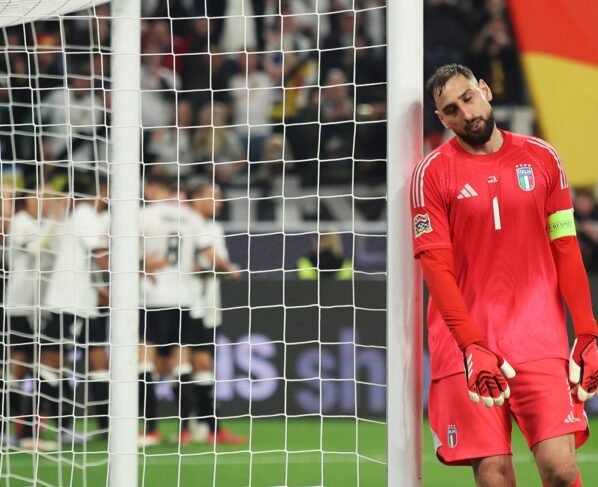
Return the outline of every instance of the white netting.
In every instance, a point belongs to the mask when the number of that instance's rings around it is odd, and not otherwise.
[[[140,337],[140,485],[211,485],[218,486],[313,485],[382,485],[385,481],[385,251],[386,165],[385,0],[230,1],[144,0],[142,6],[141,102],[142,177]],[[1,485],[107,485],[108,460],[106,379],[111,355],[108,292],[110,193],[107,184],[111,103],[110,6],[80,1],[88,9],[64,16],[72,2],[30,2],[44,20],[3,29],[4,58],[0,62],[0,144],[4,196],[3,217],[5,290],[4,295],[3,405]],[[36,290],[26,303],[10,295],[16,276]],[[16,22],[26,2],[6,14],[4,25]]]
[[[0,0],[0,26],[5,26],[25,23],[54,16],[62,15],[108,2],[110,0],[56,0],[52,1],[44,0]]]

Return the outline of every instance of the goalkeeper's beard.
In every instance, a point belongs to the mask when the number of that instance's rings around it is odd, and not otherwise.
[[[480,117],[476,119],[480,121],[481,126],[479,130],[473,131],[469,128],[471,124],[466,125],[463,131],[455,132],[464,142],[473,147],[484,145],[490,140],[495,127],[495,120],[493,111],[492,108],[486,118]]]

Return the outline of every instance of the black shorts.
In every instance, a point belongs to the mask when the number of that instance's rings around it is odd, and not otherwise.
[[[212,337],[206,334],[206,330],[203,324],[203,320],[191,318],[188,310],[183,310],[178,309],[154,309],[140,310],[140,318],[139,322],[140,328],[140,342],[146,345],[153,345],[158,346],[158,352],[162,355],[167,355],[170,351],[171,347],[183,345],[191,346],[193,348],[207,346],[213,341]]]
[[[75,345],[80,346],[104,346],[108,343],[107,334],[107,321],[105,317],[85,317],[73,315],[69,313],[50,313],[50,316],[45,325],[40,328],[40,340],[42,344],[47,345],[65,346],[67,348],[73,348]]]
[[[3,321],[5,325],[4,342],[14,350],[27,352],[29,355],[33,355],[35,338],[34,333],[34,326],[33,317],[27,316],[6,316]]]

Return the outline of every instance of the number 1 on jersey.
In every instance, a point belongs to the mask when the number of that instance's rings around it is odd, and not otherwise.
[[[495,230],[501,230],[501,225],[500,212],[498,202],[498,198],[496,195],[492,200],[493,211],[494,221],[494,226]]]

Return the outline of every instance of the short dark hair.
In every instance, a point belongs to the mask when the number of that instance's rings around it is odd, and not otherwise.
[[[441,95],[444,88],[448,81],[452,78],[459,75],[463,76],[471,80],[475,80],[476,79],[470,68],[456,63],[444,65],[438,68],[430,78],[426,81],[426,91],[434,106],[436,105],[434,96]]]
[[[149,172],[145,178],[145,184],[152,185],[156,185],[173,192],[177,192],[179,189],[179,183],[177,178],[166,174],[162,174],[155,172]]]

